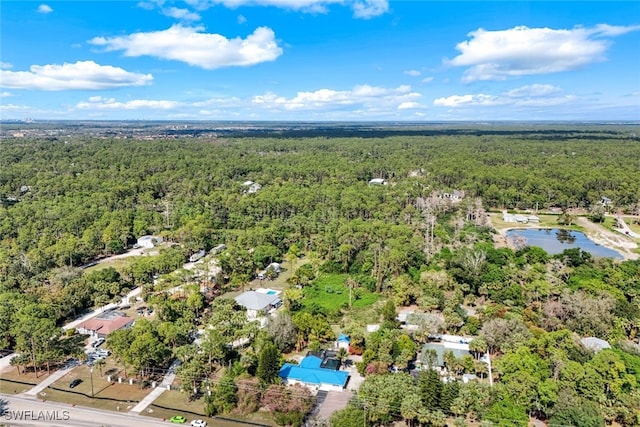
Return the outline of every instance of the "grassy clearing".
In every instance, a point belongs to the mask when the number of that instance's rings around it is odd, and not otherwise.
[[[558,215],[541,214],[536,216],[540,218],[540,223],[529,223],[525,224],[502,221],[502,213],[496,213],[494,212],[490,214],[493,227],[499,230],[514,228],[560,228],[580,231],[584,228],[574,224],[571,226],[566,226],[558,224]]]
[[[99,369],[94,367],[92,375],[87,365],[82,365],[75,368],[42,392],[38,397],[44,399],[68,404],[102,409],[121,412],[126,412],[132,409],[138,401],[142,399],[150,392],[150,388],[141,390],[139,385],[131,385],[126,382],[122,383],[106,381],[106,373],[110,371],[117,371],[117,368],[103,367],[103,374],[101,377]],[[72,389],[68,385],[75,379],[82,379],[81,383]],[[91,397],[92,392],[91,381],[93,380],[93,393],[95,397]]]
[[[121,272],[132,262],[133,258],[132,256],[131,258],[127,258],[115,259],[107,261],[102,262],[87,268],[84,271],[87,273],[100,270],[111,267],[115,268],[117,271]]]
[[[209,418],[204,415],[204,397],[189,401],[189,396],[185,393],[172,390],[161,394],[156,401],[142,412],[141,415],[168,420],[173,416],[178,415],[184,416],[187,420],[187,426],[193,419],[201,419],[207,421],[208,425],[219,427],[227,427],[238,426],[238,424],[231,421],[226,421],[219,418]],[[244,416],[235,415],[223,416],[226,418],[251,421],[262,424],[270,425],[274,425],[270,419],[264,414],[258,413]]]
[[[102,371],[103,375],[100,375],[100,370],[96,367],[93,368],[93,375],[87,365],[82,365],[73,369],[66,375],[51,385],[57,389],[76,392],[91,396],[91,382],[93,376],[93,393],[97,397],[119,400],[126,396],[127,400],[134,401],[138,401],[144,398],[151,390],[150,388],[140,389],[140,383],[129,384],[126,380],[121,384],[117,382],[117,375],[115,372],[112,379],[114,382],[107,381],[106,373],[114,370],[118,372],[117,368],[111,368],[107,367]],[[83,381],[73,389],[69,388],[69,383],[77,378]],[[119,374],[124,377],[124,373],[120,371]]]
[[[7,394],[19,394],[27,391],[32,388],[36,384],[23,384],[6,380],[4,372],[0,381],[0,393]],[[16,380],[21,382],[24,380]]]
[[[303,308],[308,308],[313,305],[318,305],[326,310],[331,311],[349,307],[350,291],[346,283],[347,275],[343,274],[326,274],[317,278],[312,285],[304,288]],[[352,291],[351,308],[363,308],[372,306],[379,298],[379,295],[368,291],[362,288],[357,288]]]
[[[224,293],[221,297],[224,298],[234,298],[245,291],[254,290],[260,288],[268,288],[281,291],[287,289],[290,285],[286,282],[298,268],[308,262],[306,259],[302,258],[297,260],[293,266],[290,262],[283,261],[281,264],[282,271],[274,280],[261,280],[257,279],[253,280],[244,286],[244,290],[241,288]]]
[[[32,384],[36,385],[48,377],[46,370],[39,372],[37,379],[35,374],[30,367],[27,368],[27,372],[24,372],[24,367],[20,367],[20,372],[19,374],[16,367],[11,367],[4,369],[1,373],[1,379],[13,380]]]

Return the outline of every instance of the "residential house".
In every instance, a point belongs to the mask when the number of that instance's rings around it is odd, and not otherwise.
[[[280,370],[279,375],[283,380],[285,384],[301,384],[316,390],[329,391],[343,391],[347,384],[349,377],[349,372],[339,370],[340,362],[334,358],[335,352],[322,351],[324,352],[310,352],[301,361],[298,365],[289,363],[285,363]]]
[[[503,211],[502,220],[506,222],[513,223],[521,223],[525,224],[529,222],[530,218],[534,218],[534,222],[539,222],[539,218],[534,215],[529,215],[511,214],[506,211]]]
[[[206,254],[205,250],[201,250],[191,255],[189,259],[189,262],[195,262],[199,260],[205,256]]]
[[[250,194],[256,193],[258,191],[263,187],[259,184],[249,180],[244,182],[241,186],[246,187],[245,193]]]
[[[461,358],[468,355],[471,355],[468,344],[446,342],[434,343],[427,343],[422,346],[421,353],[420,362],[424,363],[425,357],[425,352],[431,350],[435,351],[436,357],[435,365],[432,367],[442,374],[448,371],[452,367],[447,367],[443,357],[447,351],[451,351],[456,358]]]
[[[105,338],[113,331],[130,327],[134,324],[135,319],[127,316],[121,312],[111,310],[100,314],[97,316],[82,323],[76,328],[79,333]]]
[[[585,337],[580,339],[581,344],[586,348],[596,353],[602,350],[611,348],[611,345],[605,340],[594,337]]]
[[[141,248],[151,249],[152,248],[157,244],[161,243],[163,242],[163,238],[159,236],[148,235],[144,235],[137,239],[137,246]]]
[[[247,313],[247,318],[250,320],[256,320],[266,315],[272,310],[281,306],[282,302],[278,291],[261,289],[256,291],[247,291],[236,297],[235,300],[238,304],[246,309]]]
[[[275,278],[276,277],[281,273],[281,266],[279,263],[273,262],[268,265],[266,269],[261,271],[257,274],[257,278],[261,280],[268,278],[267,272],[270,268],[275,274]]]

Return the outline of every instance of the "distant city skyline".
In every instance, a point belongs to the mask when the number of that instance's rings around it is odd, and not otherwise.
[[[495,1],[276,0],[10,1],[0,2],[0,120],[146,120],[323,121],[640,121],[640,2],[568,1]]]

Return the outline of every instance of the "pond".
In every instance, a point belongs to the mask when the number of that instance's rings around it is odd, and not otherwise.
[[[529,246],[537,246],[542,248],[548,253],[553,255],[561,253],[566,249],[575,248],[579,248],[591,254],[595,257],[605,257],[619,259],[623,259],[623,256],[616,251],[598,244],[589,239],[583,232],[553,228],[555,229],[511,229],[506,232],[508,240],[519,240],[524,239],[524,245]]]

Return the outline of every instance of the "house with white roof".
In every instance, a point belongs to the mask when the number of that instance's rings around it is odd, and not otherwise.
[[[252,194],[257,192],[258,191],[262,188],[262,185],[249,180],[243,182],[242,186],[247,188],[244,192],[248,194]]]
[[[149,235],[144,235],[146,236],[142,236],[137,239],[137,246],[141,248],[150,249],[154,247],[155,245],[163,242],[163,238],[159,236]]]
[[[371,179],[368,183],[370,185],[387,185],[388,183],[387,181],[382,178],[373,178],[375,179]]]
[[[247,318],[250,320],[256,320],[266,315],[272,310],[281,306],[282,302],[278,291],[270,290],[265,290],[265,292],[258,291],[248,291],[236,297],[235,300],[238,304],[246,309],[247,313]]]

